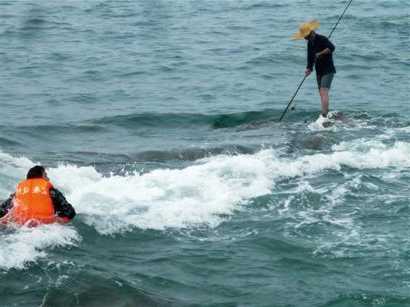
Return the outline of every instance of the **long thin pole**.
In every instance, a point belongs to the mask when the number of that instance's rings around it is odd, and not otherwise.
[[[307,77],[307,75],[304,76],[304,77],[297,88],[294,94],[291,98],[287,106],[284,111],[283,111],[279,120],[280,121],[283,119],[292,103],[294,100]],[[345,13],[349,7],[353,0],[349,0],[349,1],[344,10],[335,24],[330,33],[328,36],[329,40],[333,33],[343,17]]]
[[[284,111],[283,111],[279,120],[280,121],[281,121],[287,112],[293,101],[297,94],[307,77],[307,75],[304,76],[304,77],[297,88],[297,89],[291,98],[287,106]]]
[[[340,22],[347,10],[351,4],[353,0],[350,0],[346,6],[344,10],[340,16],[338,20],[331,31],[328,37],[330,39],[331,36]]]

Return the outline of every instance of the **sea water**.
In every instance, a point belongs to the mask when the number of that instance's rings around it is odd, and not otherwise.
[[[328,129],[309,129],[321,110],[314,75],[308,78],[295,100],[296,111],[290,111],[282,122],[277,121],[303,76],[306,63],[306,42],[289,40],[301,22],[315,18],[322,22],[318,32],[327,36],[347,3],[343,1],[256,1],[120,0],[14,1],[0,0],[0,117],[0,199],[6,199],[31,166],[40,163],[46,166],[53,184],[64,193],[79,214],[71,224],[0,230],[0,306],[376,306],[410,306],[410,199],[409,16],[408,0],[354,0],[331,38],[336,47],[334,58],[337,71],[330,93],[330,107],[344,116]]]

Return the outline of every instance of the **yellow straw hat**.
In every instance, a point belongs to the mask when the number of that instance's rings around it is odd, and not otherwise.
[[[307,22],[300,25],[299,27],[299,31],[292,36],[292,39],[296,40],[300,39],[304,39],[306,36],[310,34],[310,32],[316,30],[320,25],[319,21],[315,20],[313,20],[308,22]]]

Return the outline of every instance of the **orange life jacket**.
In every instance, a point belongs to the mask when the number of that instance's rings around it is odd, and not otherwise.
[[[50,182],[42,178],[38,178],[34,179],[30,179],[20,182],[17,187],[15,195],[13,199],[13,206],[9,213],[10,221],[22,225],[27,223],[32,224],[47,224],[54,223],[56,220],[55,212],[52,200],[50,194],[50,190],[53,186]]]

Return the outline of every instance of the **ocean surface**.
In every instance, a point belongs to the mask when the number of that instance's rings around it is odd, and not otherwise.
[[[71,224],[16,229],[0,228],[0,306],[270,306],[291,307],[410,306],[410,77],[410,6],[408,0],[354,0],[331,39],[336,46],[334,57],[337,71],[331,90],[331,110],[343,113],[342,119],[326,130],[313,126],[321,108],[314,75],[308,78],[295,100],[296,110],[290,111],[281,123],[277,120],[302,79],[306,63],[306,42],[289,40],[301,22],[315,18],[321,22],[319,33],[328,35],[348,1],[254,0],[222,1],[154,0],[0,0],[0,199],[6,199],[31,166],[40,163],[46,166],[53,184],[64,193],[79,214]]]

